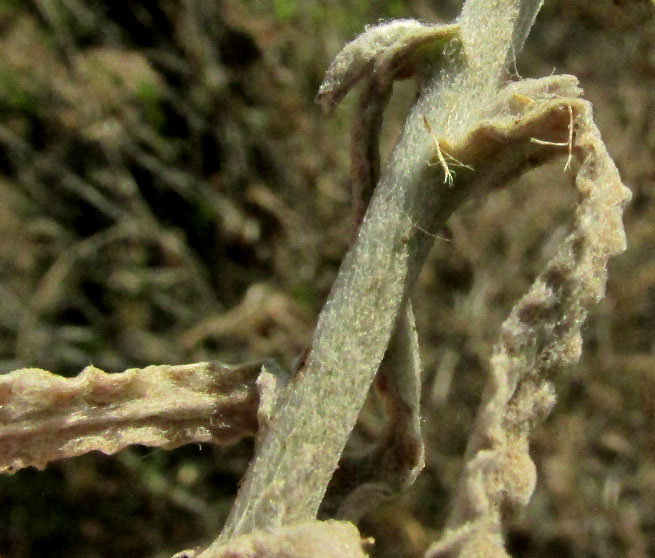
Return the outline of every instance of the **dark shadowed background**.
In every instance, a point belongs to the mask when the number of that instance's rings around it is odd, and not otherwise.
[[[73,376],[90,363],[109,372],[154,363],[179,363],[216,359],[231,363],[272,356],[287,367],[310,341],[314,323],[349,243],[348,135],[350,98],[328,120],[312,102],[327,65],[343,44],[370,23],[399,16],[446,22],[458,13],[461,1],[303,0],[0,0],[0,373],[30,365]],[[559,403],[531,445],[540,480],[529,508],[509,523],[508,544],[514,558],[647,558],[655,552],[655,6],[648,0],[548,0],[514,69],[523,77],[575,73],[595,108],[596,120],[634,200],[626,213],[629,251],[611,262],[607,296],[588,317],[582,363],[557,377]],[[428,447],[426,469],[410,492],[370,513],[359,527],[376,540],[376,558],[417,558],[442,530],[498,327],[564,235],[577,199],[558,162],[501,191],[466,204],[437,239],[414,295],[424,368],[423,427]],[[0,478],[0,555],[4,558],[169,557],[173,552],[213,538],[222,524],[252,451],[251,441],[227,450],[193,446],[169,452],[137,448],[113,456],[89,455]],[[401,83],[386,116],[384,151],[390,150],[415,91],[411,83]]]

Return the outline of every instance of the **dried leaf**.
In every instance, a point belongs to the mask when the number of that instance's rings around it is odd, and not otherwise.
[[[266,531],[255,531],[248,535],[236,537],[224,545],[204,551],[196,558],[359,558],[366,558],[367,554],[362,549],[363,542],[356,528],[351,522],[331,521],[314,521],[282,527]]]
[[[399,74],[412,73],[411,65],[417,62],[413,57],[423,58],[430,53],[419,52],[420,48],[430,44],[430,50],[439,54],[447,43],[457,37],[459,29],[458,24],[440,25],[430,25],[421,23],[415,20],[397,20],[366,28],[364,32],[345,46],[332,62],[317,95],[316,100],[326,112],[330,112],[359,80],[368,75],[378,74],[376,79],[391,83]]]
[[[579,162],[575,180],[581,199],[571,231],[528,292],[515,306],[504,324],[491,361],[491,371],[475,426],[468,443],[466,465],[448,523],[450,531],[426,553],[429,558],[441,556],[471,556],[471,545],[502,532],[502,519],[509,512],[527,504],[536,484],[536,468],[529,455],[529,434],[547,416],[556,399],[550,379],[556,369],[576,363],[581,353],[581,328],[589,307],[604,295],[607,260],[625,249],[625,237],[621,216],[631,192],[623,185],[593,121],[590,103],[575,97],[559,97],[559,92],[578,93],[577,82],[572,76],[553,76],[540,80],[528,80],[509,86],[498,95],[497,115],[482,122],[464,138],[452,144],[454,156],[465,156],[477,169],[457,184],[464,188],[480,176],[487,187],[499,185],[526,166],[569,151]],[[486,557],[506,556],[506,552],[496,545],[477,555]]]
[[[190,443],[232,444],[257,432],[260,409],[273,408],[272,400],[285,380],[284,375],[274,363],[268,361],[234,366],[211,362],[172,366],[163,365],[129,370],[116,374],[108,374],[92,366],[86,367],[78,377],[65,378],[40,369],[24,369],[0,376],[0,473],[12,473],[29,465],[41,469],[52,460],[76,456],[95,450],[110,454],[133,444],[170,448]],[[262,385],[255,383],[263,368],[267,379]]]

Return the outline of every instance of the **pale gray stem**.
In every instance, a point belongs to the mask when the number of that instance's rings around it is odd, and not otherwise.
[[[354,455],[343,455],[321,507],[321,515],[355,522],[386,499],[406,489],[414,482],[424,465],[424,449],[420,425],[420,404],[421,370],[416,329],[411,305],[407,303],[398,318],[397,324],[376,377],[375,385],[388,415],[388,422],[384,432],[368,451]]]
[[[512,33],[521,3],[517,0],[498,1],[492,11],[486,1],[468,0],[460,21],[466,61],[453,57],[449,71],[440,72],[428,80],[386,167],[356,240],[345,259],[319,320],[305,372],[290,391],[248,471],[221,538],[200,556],[210,556],[224,540],[253,530],[310,519],[314,516],[388,344],[399,312],[430,248],[433,238],[422,231],[437,231],[465,195],[465,191],[441,185],[429,163],[433,146],[424,126],[424,117],[430,119],[437,133],[450,135],[466,128],[492,101],[498,87],[499,77],[512,43]],[[488,43],[484,50],[480,49],[480,33]],[[481,51],[485,55],[483,60],[476,59]]]

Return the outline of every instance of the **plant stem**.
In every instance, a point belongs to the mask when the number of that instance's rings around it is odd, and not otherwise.
[[[429,166],[433,143],[423,124],[426,116],[440,137],[457,136],[488,107],[498,89],[502,70],[510,54],[514,29],[520,12],[522,21],[532,21],[527,6],[538,12],[541,1],[526,0],[522,10],[520,0],[467,0],[460,19],[465,58],[453,52],[444,71],[434,69],[409,117],[405,128],[385,169],[355,241],[343,262],[338,276],[320,316],[304,375],[291,385],[265,438],[260,442],[221,537],[200,556],[207,558],[227,539],[261,528],[268,528],[309,519],[314,517],[392,335],[398,314],[416,279],[433,241],[431,234],[438,230],[466,195],[462,188],[444,186],[440,169]]]

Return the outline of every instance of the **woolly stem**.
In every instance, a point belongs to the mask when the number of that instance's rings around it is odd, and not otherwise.
[[[466,61],[454,54],[448,62],[449,71],[436,72],[426,83],[384,172],[355,242],[343,262],[339,274],[321,314],[304,374],[289,392],[250,466],[221,538],[200,556],[209,557],[222,541],[257,528],[266,528],[313,518],[389,342],[399,312],[430,248],[433,238],[420,231],[437,231],[466,194],[462,190],[438,185],[429,163],[433,144],[424,127],[423,116],[428,117],[438,133],[456,134],[477,118],[493,99],[498,87],[500,73],[511,49],[514,26],[521,4],[520,0],[497,0],[491,10],[488,1],[467,0],[460,21]],[[487,46],[479,45],[481,35],[487,39]]]

